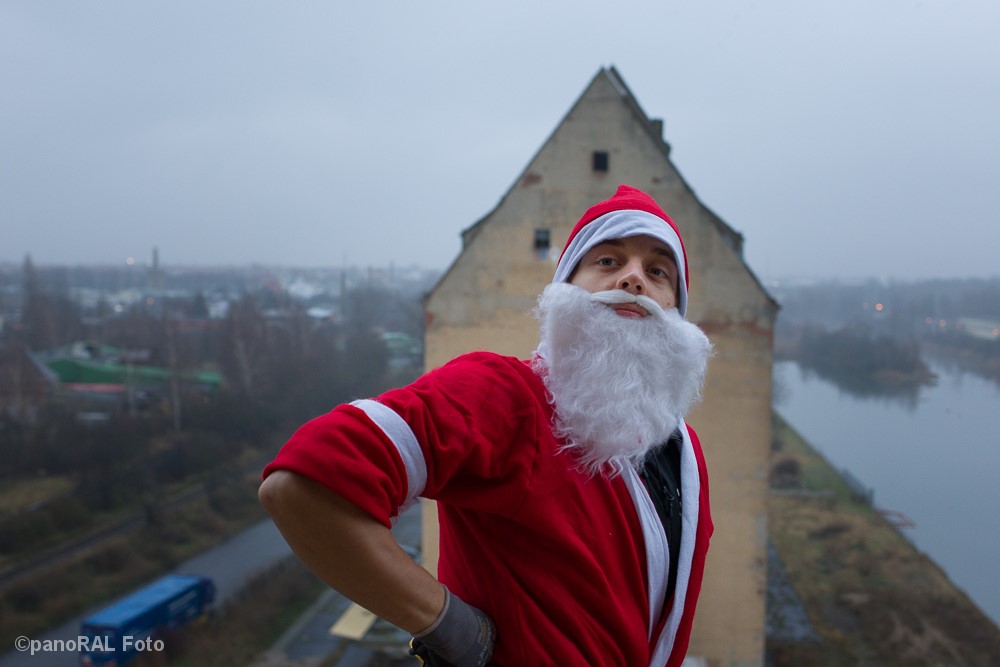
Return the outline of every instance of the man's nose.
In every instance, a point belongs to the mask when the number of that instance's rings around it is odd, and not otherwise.
[[[623,269],[618,280],[617,288],[635,294],[643,294],[645,290],[645,280],[641,268],[629,263]]]

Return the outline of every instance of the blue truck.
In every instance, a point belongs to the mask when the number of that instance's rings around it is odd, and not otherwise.
[[[84,667],[122,667],[142,653],[161,652],[165,650],[165,637],[167,633],[204,616],[210,609],[215,597],[215,586],[210,578],[193,575],[168,575],[116,602],[84,620],[81,627],[80,642],[80,664]]]

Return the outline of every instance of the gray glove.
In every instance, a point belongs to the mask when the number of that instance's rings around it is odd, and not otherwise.
[[[446,594],[445,605],[435,622],[427,629],[414,635],[414,639],[411,643],[415,650],[410,651],[423,659],[428,649],[436,657],[441,658],[455,667],[485,667],[491,659],[496,635],[494,622],[482,611],[466,603],[445,588]],[[425,660],[432,665],[441,663]]]

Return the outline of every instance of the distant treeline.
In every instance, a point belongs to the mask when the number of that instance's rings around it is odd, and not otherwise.
[[[796,359],[804,366],[824,375],[845,389],[864,394],[909,391],[931,377],[922,354],[932,351],[936,358],[944,356],[968,371],[1000,381],[1000,340],[976,339],[958,325],[965,318],[1000,322],[1000,278],[890,282],[872,280],[856,284],[847,284],[831,281],[822,284],[772,287],[781,307],[775,338],[776,354],[780,357]]]
[[[868,331],[846,328],[831,332],[820,329],[808,329],[803,331],[795,357],[802,365],[842,385],[862,394],[906,391],[933,380],[933,375],[921,357],[919,345],[914,341],[898,340],[888,336],[875,336]]]
[[[928,329],[928,319],[936,324],[943,320],[947,323],[963,317],[1000,321],[1000,277],[985,279],[930,280],[913,282],[890,282],[874,280],[853,284],[832,281],[810,285],[779,286],[770,288],[782,307],[779,324],[792,326],[808,322],[832,329],[851,323],[860,323],[895,336],[902,334],[920,334]]]

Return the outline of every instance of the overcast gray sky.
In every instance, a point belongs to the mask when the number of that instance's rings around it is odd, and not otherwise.
[[[0,9],[0,261],[20,262],[28,252],[37,264],[96,264],[148,258],[155,245],[166,264],[408,265],[445,268],[459,252],[459,232],[493,208],[601,66],[616,65],[648,115],[663,118],[674,162],[705,203],[746,237],[746,259],[764,279],[790,276],[920,278],[1000,275],[1000,4],[995,0],[833,0],[601,2],[321,2],[73,0],[3,0]]]

